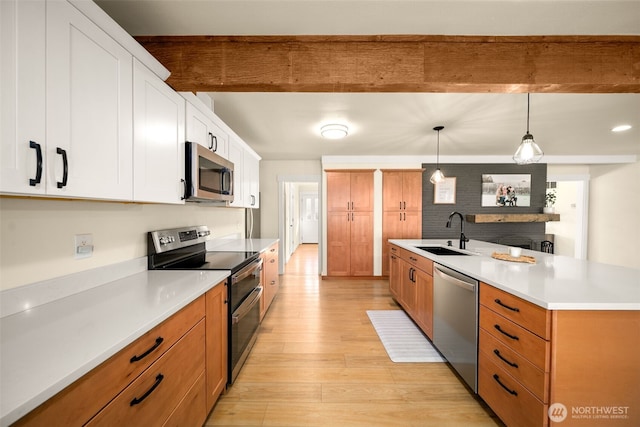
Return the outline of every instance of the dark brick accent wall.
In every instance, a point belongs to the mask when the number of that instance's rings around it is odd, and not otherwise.
[[[510,164],[440,164],[440,168],[446,177],[456,177],[456,204],[433,204],[434,187],[429,180],[431,175],[435,169],[435,164],[423,164],[423,201],[422,237],[426,239],[452,239],[457,247],[460,231],[460,223],[458,218],[454,219],[451,229],[445,227],[449,215],[452,211],[457,211],[464,215],[470,214],[493,213],[541,213],[543,207],[547,176],[547,164],[522,165]],[[481,180],[482,174],[531,174],[531,199],[529,207],[481,207]],[[539,248],[539,242],[545,238],[545,223],[504,223],[478,224],[465,222],[465,234],[468,238],[494,242],[506,236],[524,236],[533,240],[535,249]]]

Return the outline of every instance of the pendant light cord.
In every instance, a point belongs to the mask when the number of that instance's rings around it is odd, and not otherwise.
[[[437,160],[436,169],[439,169],[439,134],[440,130],[438,130],[437,133]]]
[[[530,106],[530,95],[528,92],[527,97],[527,135],[529,132],[529,124]]]

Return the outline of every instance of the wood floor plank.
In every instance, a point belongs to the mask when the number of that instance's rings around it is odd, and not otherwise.
[[[469,390],[446,363],[395,363],[390,360],[367,315],[366,310],[396,310],[400,308],[391,297],[386,280],[320,280],[317,271],[317,245],[305,245],[298,248],[287,265],[287,274],[280,276],[280,290],[264,318],[257,341],[236,381],[220,399],[207,420],[206,426],[365,426],[369,427],[402,426],[469,426],[474,427],[503,426],[486,405]]]

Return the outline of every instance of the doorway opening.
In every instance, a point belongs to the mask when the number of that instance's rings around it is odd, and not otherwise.
[[[306,258],[310,259],[309,250],[315,250],[315,257],[311,256],[317,260],[317,264],[312,270],[320,272],[321,260],[321,231],[322,225],[320,220],[321,206],[320,188],[321,176],[278,176],[278,211],[279,237],[281,244],[279,263],[280,274],[284,274],[288,263],[294,253],[301,245],[305,245]]]
[[[546,233],[554,236],[554,254],[568,256],[580,259],[587,259],[588,209],[589,175],[549,175],[546,180],[555,188],[556,196],[555,213],[560,214],[560,222],[547,222],[545,228]]]

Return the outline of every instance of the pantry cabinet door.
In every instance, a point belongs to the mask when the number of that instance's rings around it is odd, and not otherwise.
[[[248,206],[244,197],[244,190],[245,186],[244,179],[244,148],[236,141],[230,137],[229,142],[229,160],[234,164],[233,187],[234,200],[230,202],[230,206],[239,207],[248,207]]]
[[[25,1],[19,0],[1,0],[0,5],[0,109],[0,191],[4,193],[43,194],[45,189],[44,153],[46,149],[45,132],[45,24],[46,17],[44,0]],[[38,181],[38,157],[42,159]]]
[[[185,100],[169,86],[138,61],[134,59],[134,189],[134,201],[180,204],[184,202],[184,187],[181,180],[184,176],[184,164]]]
[[[132,56],[127,51],[70,4],[65,1],[49,1],[47,5],[46,88],[47,170],[47,192],[52,195],[102,199],[131,200],[133,191],[132,148]]]

